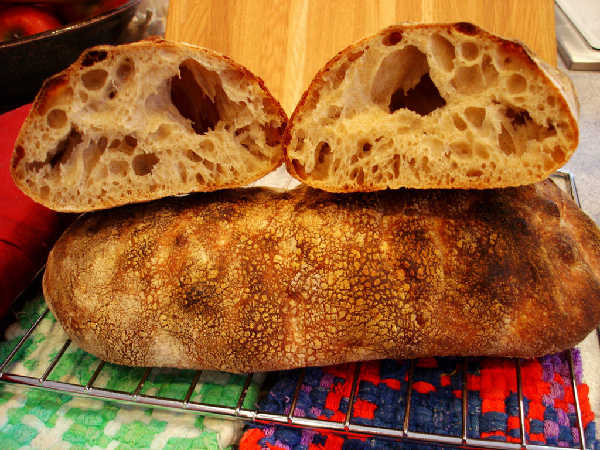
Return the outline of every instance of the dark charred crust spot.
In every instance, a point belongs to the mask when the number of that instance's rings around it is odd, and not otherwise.
[[[382,43],[386,46],[391,46],[395,45],[400,42],[401,42],[403,36],[401,31],[392,31],[392,32],[388,34],[384,37]]]
[[[561,214],[560,212],[560,208],[558,206],[555,202],[551,200],[546,200],[548,201],[543,201],[541,207],[544,212],[548,215],[555,218],[560,218]]]
[[[185,245],[188,241],[188,238],[183,234],[178,234],[175,239],[175,244],[177,247],[181,247]]]
[[[106,59],[108,55],[107,51],[103,50],[89,50],[83,57],[81,64],[84,67],[89,67],[97,63]]]
[[[570,238],[564,234],[557,234],[555,238],[555,249],[556,253],[562,262],[567,265],[570,266],[574,264],[576,260],[576,252],[573,244]]]
[[[181,300],[182,302],[182,306],[186,309],[193,307],[200,313],[207,313],[214,308],[211,305],[211,301],[214,297],[216,292],[216,285],[198,284],[187,289],[184,293]]]
[[[479,30],[479,28],[471,23],[467,22],[459,22],[454,25],[454,27],[457,31],[466,35],[470,35],[471,36],[477,34]]]
[[[12,162],[12,168],[15,169],[18,165],[24,156],[24,148],[20,145],[18,145],[15,149],[15,150]]]

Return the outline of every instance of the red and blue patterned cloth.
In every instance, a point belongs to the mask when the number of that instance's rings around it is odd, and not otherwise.
[[[579,446],[579,438],[573,392],[566,352],[521,362],[521,376],[524,399],[525,430],[527,443],[560,446]],[[515,360],[495,358],[469,359],[466,376],[468,410],[467,421],[468,437],[520,443],[519,404]],[[417,360],[414,371],[409,422],[409,431],[457,436],[462,434],[462,360],[451,358],[429,358]],[[360,368],[357,394],[351,413],[351,423],[399,429],[403,428],[409,365],[408,361],[383,360],[363,363]],[[434,448],[430,445],[411,444],[376,438],[366,438],[274,425],[253,424],[248,426],[240,443],[240,450],[269,449],[303,450],[340,449]],[[344,423],[347,412],[355,364],[319,368],[307,368],[293,415]],[[288,415],[300,371],[281,372],[276,382],[258,406],[261,411]],[[587,448],[600,448],[595,440],[595,424],[588,397],[588,386],[581,382],[582,372],[579,351],[573,350],[575,373]]]

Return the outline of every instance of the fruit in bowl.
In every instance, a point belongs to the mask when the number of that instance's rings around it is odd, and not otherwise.
[[[57,17],[50,12],[44,9],[30,6],[12,6],[0,10],[0,41],[8,41],[54,29],[60,28],[62,24]]]
[[[114,44],[120,42],[139,5],[141,0],[53,0],[18,0],[13,0],[10,5],[0,0],[0,15],[7,15],[12,20],[7,22],[12,28],[17,21],[16,16],[11,16],[6,12],[17,7],[33,7],[56,18],[59,23],[55,29],[44,31],[28,28],[32,35],[19,37],[21,33],[9,32],[6,40],[2,40],[4,35],[0,29],[0,67],[6,68],[0,72],[0,113],[32,101],[40,87],[44,79],[59,72],[74,62],[85,49],[99,44]],[[72,15],[68,17],[61,15],[70,7]],[[90,14],[94,17],[80,18]],[[25,15],[27,19],[33,16]]]
[[[128,0],[85,0],[81,1],[69,0],[48,0],[38,3],[31,3],[22,0],[18,5],[0,7],[0,41],[10,41],[24,37],[60,28],[64,25],[83,21],[113,10],[126,3]],[[30,3],[26,5],[21,3]]]

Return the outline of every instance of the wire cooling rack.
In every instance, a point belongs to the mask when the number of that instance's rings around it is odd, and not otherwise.
[[[264,374],[250,374],[245,376],[242,389],[234,406],[192,401],[192,395],[202,375],[202,371],[196,371],[183,400],[143,393],[144,386],[153,369],[145,369],[133,391],[114,390],[96,386],[98,378],[107,363],[101,360],[86,383],[80,384],[48,379],[72,344],[67,338],[39,377],[6,371],[19,351],[32,336],[49,312],[47,307],[21,338],[0,366],[0,381],[26,386],[132,404],[187,411],[226,418],[273,424],[281,424],[298,427],[307,427],[320,430],[355,434],[365,436],[374,436],[418,442],[424,442],[465,447],[511,449],[551,449],[564,447],[533,445],[526,442],[524,400],[521,378],[521,360],[513,359],[514,364],[519,402],[520,442],[516,443],[469,437],[467,431],[468,404],[466,381],[469,358],[461,358],[459,364],[462,381],[462,431],[460,436],[416,432],[409,430],[414,374],[416,364],[415,360],[410,361],[405,399],[404,419],[401,427],[389,428],[353,423],[351,415],[357,394],[361,363],[357,363],[353,374],[350,398],[344,421],[332,421],[294,416],[296,405],[306,370],[300,369],[288,414],[277,414],[261,411],[256,404],[248,406],[245,402],[251,382],[264,379]],[[586,449],[586,443],[576,382],[572,350],[567,350],[567,359],[573,391],[580,446],[571,448]],[[568,172],[562,171],[552,175],[556,182],[572,196],[576,203],[580,204],[573,176]]]

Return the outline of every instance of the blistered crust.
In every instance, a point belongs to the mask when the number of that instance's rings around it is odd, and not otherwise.
[[[272,370],[382,358],[405,358],[452,355],[534,357],[571,347],[586,336],[600,321],[600,231],[551,181],[526,187],[477,191],[409,190],[340,196],[306,188],[283,192],[260,189],[234,190],[125,207],[80,218],[59,240],[49,257],[43,284],[47,303],[76,345],[108,361],[133,366],[165,366],[245,372]]]

